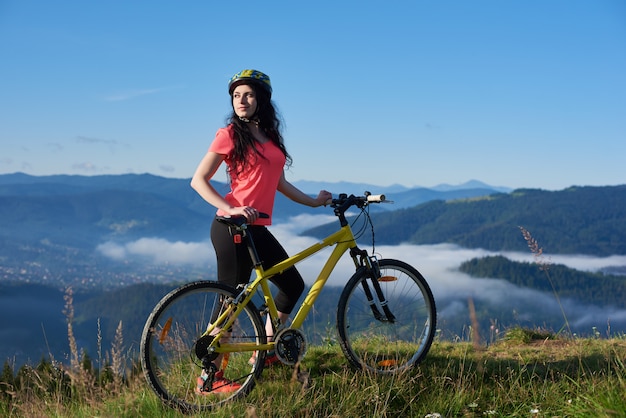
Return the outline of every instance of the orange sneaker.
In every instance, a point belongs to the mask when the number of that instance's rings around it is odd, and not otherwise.
[[[267,354],[265,358],[264,367],[269,367],[274,365],[275,364],[280,363],[280,361],[276,354],[273,352]],[[256,351],[250,359],[249,362],[250,365],[254,365],[256,362]]]
[[[197,378],[197,382],[196,393],[203,395],[214,393],[227,393],[234,392],[240,389],[241,385],[238,383],[225,378],[224,379],[223,372],[221,370],[215,373],[212,389],[209,391],[203,388],[207,377],[201,376]]]

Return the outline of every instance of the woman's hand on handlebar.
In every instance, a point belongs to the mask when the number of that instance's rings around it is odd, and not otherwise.
[[[316,206],[326,206],[326,205],[331,203],[332,201],[332,193],[329,192],[325,190],[321,190],[315,200],[317,204]]]

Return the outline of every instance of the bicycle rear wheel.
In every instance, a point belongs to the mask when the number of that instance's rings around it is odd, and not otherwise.
[[[361,269],[356,272],[346,285],[340,297],[337,314],[337,327],[342,349],[351,365],[359,369],[363,369],[382,374],[392,374],[415,366],[422,360],[429,350],[435,333],[436,319],[436,309],[431,290],[423,277],[415,268],[401,261],[388,259],[378,261],[380,276],[374,279],[379,285],[389,310],[392,316],[386,316],[384,304],[376,293],[373,279],[367,270]]]
[[[165,403],[186,413],[207,410],[226,402],[246,395],[254,387],[255,381],[260,377],[263,367],[265,352],[259,352],[257,362],[249,364],[252,352],[240,352],[224,354],[222,363],[216,367],[223,370],[223,377],[238,384],[231,387],[232,391],[197,393],[198,379],[202,372],[202,362],[196,354],[196,343],[216,313],[223,309],[225,300],[235,297],[235,290],[218,282],[200,281],[184,285],[167,294],[156,306],[148,318],[143,331],[140,350],[141,361],[145,376],[150,386]],[[266,335],[259,313],[253,303],[249,303],[236,320],[228,342],[265,343]]]

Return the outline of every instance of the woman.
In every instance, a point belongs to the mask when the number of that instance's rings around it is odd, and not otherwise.
[[[218,216],[230,216],[243,215],[247,220],[258,252],[266,267],[288,258],[287,253],[266,227],[271,224],[275,195],[277,190],[297,203],[313,207],[324,205],[332,196],[330,192],[323,190],[314,198],[304,193],[287,181],[284,175],[284,167],[292,162],[285,148],[280,130],[280,121],[271,99],[272,89],[269,77],[261,72],[254,70],[243,70],[232,77],[228,86],[233,112],[226,127],[219,129],[213,142],[193,175],[191,185],[204,200],[216,207]],[[228,226],[214,220],[211,227],[211,239],[216,252],[218,280],[233,287],[249,281],[252,268],[252,263],[245,244],[235,244]],[[286,322],[304,288],[303,279],[295,268],[290,268],[272,280],[279,290],[275,298],[281,323]],[[210,182],[223,161],[226,165],[231,190],[224,196],[218,193]],[[222,391],[232,391],[238,388],[238,383],[230,382],[225,385],[223,381],[214,383],[214,387],[221,387]],[[269,320],[266,326],[268,338],[273,338],[273,328]],[[276,356],[268,353],[266,364],[276,362]],[[270,218],[259,218],[260,213],[267,213]],[[217,371],[216,380],[224,374]]]

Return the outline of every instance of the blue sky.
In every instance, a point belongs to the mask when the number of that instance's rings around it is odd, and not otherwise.
[[[621,0],[331,1],[274,1],[241,3],[226,1],[88,1],[0,0],[0,174],[20,171],[35,175],[148,173],[188,179],[230,110],[226,87],[229,77],[242,68],[256,68],[269,74],[275,90],[274,99],[285,120],[286,143],[295,163],[287,173],[289,180],[344,181],[430,187],[443,183],[458,184],[475,179],[497,186],[561,189],[573,185],[626,185],[626,2]]]

